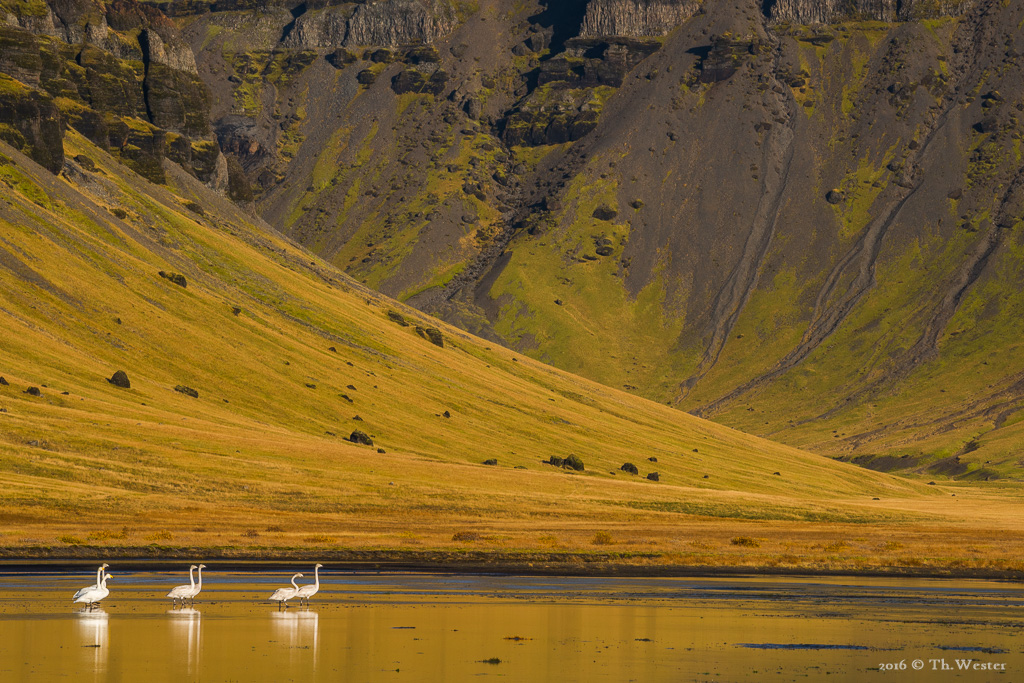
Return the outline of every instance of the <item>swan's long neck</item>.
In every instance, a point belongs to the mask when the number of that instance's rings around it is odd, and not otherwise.
[[[298,574],[297,574],[292,577],[291,582],[296,591],[300,588],[298,586],[296,583],[296,578],[300,575]]]
[[[190,567],[190,583],[192,588],[194,588],[196,584],[193,574],[195,567],[194,565]]]
[[[103,567],[101,566],[97,571],[97,578],[96,585],[100,587],[103,577]]]
[[[318,573],[319,567],[315,567],[315,585],[318,591],[319,587],[319,580]]]
[[[105,589],[106,587],[107,578],[109,578],[105,575],[104,575],[100,584],[101,587]]]
[[[198,588],[200,588],[201,590],[202,584],[202,568],[201,565],[198,569]]]

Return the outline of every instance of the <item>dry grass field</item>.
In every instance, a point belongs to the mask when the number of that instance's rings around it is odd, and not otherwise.
[[[494,561],[509,566],[603,563],[664,567],[768,567],[841,571],[1024,572],[1024,494],[1013,482],[954,483],[897,478],[757,438],[559,371],[440,323],[356,283],[170,167],[171,187],[150,186],[72,131],[68,132],[67,156],[85,155],[97,166],[93,172],[76,163],[56,178],[0,143],[0,377],[0,556],[8,558],[171,557],[186,555],[256,559],[282,557],[387,558],[439,565]],[[583,461],[580,472],[544,462],[574,455]],[[128,374],[130,389],[107,381],[119,369]],[[354,429],[371,436],[373,446],[350,442]],[[444,346],[431,343],[426,327],[440,331]],[[184,287],[159,273],[184,275]],[[638,468],[636,476],[620,469],[627,461]]]

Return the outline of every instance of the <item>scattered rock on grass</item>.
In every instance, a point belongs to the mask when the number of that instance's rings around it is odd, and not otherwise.
[[[564,459],[562,466],[567,469],[572,469],[576,471],[582,471],[585,469],[583,461],[577,455],[570,455]]]
[[[359,430],[354,430],[349,437],[350,442],[369,446],[373,446],[373,442],[369,435]]]
[[[436,328],[431,327],[425,328],[417,326],[416,331],[420,336],[437,346],[443,348],[444,345],[442,333]]]
[[[647,479],[655,482],[660,481],[660,476],[658,472],[652,472],[647,475]]]
[[[621,471],[627,472],[634,475],[638,474],[638,468],[633,463],[625,462],[620,468]]]
[[[159,271],[157,275],[183,288],[187,288],[187,282],[185,277],[179,273],[164,271]]]
[[[175,391],[186,395],[195,398],[199,397],[198,391],[190,387],[183,385],[177,385],[174,389]]]
[[[0,376],[0,386],[9,386],[9,383],[4,377]]]
[[[550,456],[549,461],[542,461],[557,467],[562,467],[564,462],[563,458],[556,456]]]
[[[607,205],[601,205],[595,209],[592,215],[599,220],[610,221],[617,217],[617,210]]]
[[[390,309],[387,313],[388,318],[393,321],[404,327],[410,326],[410,324],[403,315]]]
[[[30,387],[23,392],[30,395],[37,397],[41,396],[41,392],[39,388],[35,387]]]
[[[648,461],[653,462],[658,462],[658,458],[654,456],[652,456],[648,458]]]
[[[496,466],[498,463],[497,459],[488,459],[482,462],[485,466],[486,465]]]
[[[111,384],[123,388],[130,388],[130,382],[126,373],[122,370],[117,370],[107,381]]]

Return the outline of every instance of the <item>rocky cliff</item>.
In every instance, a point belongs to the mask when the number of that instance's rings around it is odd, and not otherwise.
[[[967,11],[975,4],[975,0],[777,0],[766,3],[773,21],[801,24],[825,24],[853,20],[872,20],[889,22],[954,16],[958,16]]]
[[[652,37],[665,35],[701,10],[701,3],[697,0],[589,0],[580,30],[581,37],[623,36],[634,37]]]
[[[6,89],[13,94],[0,114],[0,121],[8,132],[7,139],[55,172],[60,171],[63,160],[59,133],[67,126],[74,127],[153,182],[164,182],[163,158],[171,159],[220,191],[227,187],[226,160],[222,158],[210,128],[208,94],[197,72],[194,56],[189,46],[182,41],[174,24],[155,8],[128,0],[117,0],[109,4],[83,0],[56,0],[51,4],[29,2],[5,5],[5,23],[0,29],[0,72],[14,80]],[[28,108],[39,113],[31,126],[18,117]]]
[[[349,3],[313,10],[293,9],[293,14],[298,14],[293,24],[282,29],[285,35],[282,46],[295,49],[308,49],[368,46],[391,47],[433,43],[448,33],[457,22],[455,5],[440,0],[425,3],[418,0],[379,0],[362,4]]]

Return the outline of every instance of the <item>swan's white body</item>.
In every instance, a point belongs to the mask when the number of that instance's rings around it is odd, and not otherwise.
[[[184,600],[191,596],[192,592],[195,588],[195,581],[193,575],[193,573],[197,566],[193,564],[190,568],[189,576],[190,580],[190,585],[180,585],[173,588],[166,596],[172,598],[172,607],[179,599],[184,606]]]
[[[73,597],[73,603],[82,602],[81,598],[89,591],[100,588],[104,571],[109,565],[105,563],[97,569],[97,579],[94,585],[85,587],[76,592],[76,593]]]
[[[190,604],[194,605],[194,598],[201,592],[202,588],[202,569],[206,567],[205,563],[198,566],[198,582],[194,586],[188,596],[190,600]]]
[[[304,575],[300,573],[296,573],[291,580],[292,587],[281,588],[276,590],[269,598],[270,601],[276,601],[281,605],[286,603],[286,601],[295,597],[299,590],[298,586],[295,582],[296,579]]]
[[[89,606],[96,604],[109,595],[109,591],[106,586],[106,581],[111,575],[105,573],[98,585],[89,587],[79,592],[78,597],[73,601],[76,603],[80,602],[85,603]]]
[[[318,569],[324,566],[319,563],[315,565],[315,583],[302,586],[298,588],[295,597],[299,598],[301,604],[302,600],[305,599],[307,606],[309,599],[319,591],[320,583],[319,585]]]

